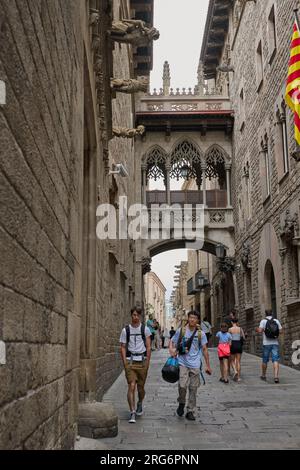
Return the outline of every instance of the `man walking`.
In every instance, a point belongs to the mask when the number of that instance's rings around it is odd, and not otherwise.
[[[195,421],[196,401],[197,391],[200,385],[200,366],[203,353],[206,364],[206,372],[210,375],[211,371],[207,346],[207,340],[206,336],[199,328],[200,318],[200,314],[195,311],[188,312],[188,322],[186,326],[178,330],[170,341],[169,350],[171,355],[178,358],[180,369],[179,391],[177,415],[181,418],[184,414],[186,399],[187,389],[189,389],[187,412],[185,416],[187,420]]]
[[[235,309],[232,309],[228,316],[224,319],[224,321],[227,325],[228,329],[233,327],[233,321],[236,317],[236,313]]]
[[[137,307],[131,308],[131,324],[127,326],[123,329],[120,337],[121,349],[121,356],[128,385],[128,393],[127,397],[130,410],[130,416],[129,423],[136,423],[136,416],[141,416],[143,413],[143,402],[145,395],[145,389],[144,389],[151,357],[151,333],[148,327],[141,323],[142,310]],[[138,400],[137,407],[135,410],[135,398],[136,386],[138,393]]]
[[[278,384],[279,382],[279,363],[280,359],[279,344],[279,336],[282,331],[282,327],[280,323],[277,319],[273,317],[272,311],[268,310],[266,313],[266,318],[260,322],[260,326],[256,330],[257,333],[263,333],[263,353],[262,372],[261,379],[266,382],[266,376],[268,363],[271,355],[272,359],[273,366],[274,372],[274,382]]]
[[[170,332],[169,330],[169,335],[170,339],[172,339],[176,332],[175,331],[173,326],[172,325]]]
[[[153,352],[155,349],[154,343],[155,339],[155,334],[154,323],[153,316],[150,314],[146,324],[149,329],[151,333],[151,348]]]

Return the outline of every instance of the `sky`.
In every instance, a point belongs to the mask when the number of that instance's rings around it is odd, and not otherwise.
[[[162,88],[163,65],[166,60],[169,62],[171,75],[171,88],[184,88],[194,87],[197,82],[197,71],[200,55],[203,35],[208,7],[209,0],[154,0],[154,25],[160,32],[160,39],[154,42],[154,64],[153,71],[151,75],[151,88]]]
[[[160,36],[159,40],[154,42],[154,64],[153,71],[151,75],[151,89],[155,88],[160,89],[162,86],[163,65],[166,59],[170,63],[171,83],[171,88],[193,88],[197,82],[197,72],[209,0],[155,0],[154,7],[155,14],[154,25],[160,32]],[[187,250],[174,250],[154,257],[152,261],[152,269],[160,278],[167,289],[166,298],[169,299],[173,286],[173,278],[175,269],[175,265],[179,265],[181,261],[187,261]]]

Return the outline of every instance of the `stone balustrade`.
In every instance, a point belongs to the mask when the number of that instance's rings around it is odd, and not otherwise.
[[[185,94],[175,94],[166,96],[162,94],[158,94],[146,95],[138,100],[136,103],[136,110],[138,113],[151,112],[195,112],[228,111],[232,110],[231,100],[227,97],[214,94],[206,94],[202,96],[187,93]]]
[[[168,93],[164,92],[163,88],[158,89],[154,87],[153,91],[148,93],[147,96],[153,96],[151,97],[160,96],[191,96],[195,97],[212,96],[220,96],[220,92],[215,88],[214,88],[210,90],[206,88],[202,89],[202,93],[196,88],[193,89],[189,87],[190,88],[170,88]],[[228,94],[223,97],[228,98]]]

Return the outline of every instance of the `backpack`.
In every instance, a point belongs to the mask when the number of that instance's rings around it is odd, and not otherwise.
[[[130,334],[130,329],[129,325],[126,325],[125,329],[126,331],[126,347],[127,345],[126,353],[126,357],[130,357],[131,355],[131,353],[128,348],[131,332]],[[146,340],[145,329],[145,325],[143,324],[141,324],[141,333],[139,334],[134,335],[137,336],[142,336],[142,338],[146,349]],[[140,355],[140,354],[134,354],[136,355]],[[145,353],[141,354],[142,355],[145,355],[143,354]]]
[[[186,329],[187,324],[185,327],[182,327],[180,333],[179,338],[177,344],[177,350],[179,355],[183,355],[186,354],[186,350],[187,348],[188,352],[190,351],[194,338],[198,331],[199,350],[202,346],[202,342],[201,344],[202,338],[202,333],[201,328],[196,329],[190,338],[186,341],[185,339]]]
[[[278,338],[280,333],[278,324],[275,320],[274,318],[270,319],[266,319],[267,321],[265,328],[265,331],[264,331],[267,338],[272,339],[276,339]]]

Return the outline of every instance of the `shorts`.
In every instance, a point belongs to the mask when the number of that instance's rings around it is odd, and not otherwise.
[[[221,361],[225,360],[229,360],[230,358],[230,356],[222,356],[224,357],[219,357],[220,362]]]
[[[243,352],[243,348],[242,344],[240,340],[233,340],[231,346],[231,354],[233,355],[238,354],[242,354]]]
[[[148,368],[145,361],[136,362],[132,361],[134,362],[127,361],[127,363],[125,369],[125,373],[128,385],[129,384],[135,382],[140,386],[144,386],[144,385],[146,381],[148,372]]]
[[[273,345],[264,345],[263,348],[263,363],[266,364],[269,362],[270,356],[271,354],[272,358],[272,362],[279,362],[280,358],[279,347],[278,343]]]

